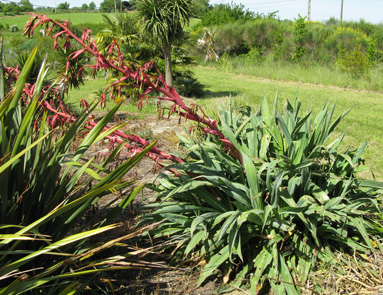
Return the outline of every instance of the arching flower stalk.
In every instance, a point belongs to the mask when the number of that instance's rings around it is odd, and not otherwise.
[[[84,29],[81,37],[76,36],[68,27],[68,21],[59,22],[51,19],[44,15],[39,15],[29,12],[32,16],[28,21],[24,29],[24,35],[31,37],[35,29],[41,26],[45,25],[45,32],[47,36],[51,35],[53,27],[58,27],[62,30],[54,35],[54,49],[59,49],[59,44],[58,40],[60,36],[65,38],[63,49],[70,48],[72,40],[77,42],[82,48],[72,53],[68,58],[67,67],[69,67],[69,60],[74,60],[86,52],[95,57],[96,64],[86,66],[96,71],[107,69],[116,71],[121,76],[118,80],[104,89],[100,103],[104,107],[106,100],[106,94],[110,87],[113,93],[120,93],[123,87],[132,87],[144,91],[138,98],[138,108],[141,109],[144,101],[150,97],[158,99],[158,101],[166,101],[171,103],[171,107],[167,109],[168,115],[176,114],[186,119],[193,121],[197,123],[197,127],[205,133],[217,136],[223,143],[226,149],[234,156],[240,160],[240,156],[234,145],[224,136],[217,126],[217,122],[209,118],[202,112],[200,107],[195,105],[186,105],[173,87],[167,85],[163,76],[155,65],[153,61],[148,62],[143,66],[135,71],[125,64],[117,42],[112,42],[107,51],[107,57],[98,51],[96,42],[91,37],[89,29]],[[119,139],[115,142],[120,142],[123,138],[132,142],[142,148],[149,143],[135,135],[128,135],[118,130],[111,134]],[[154,159],[158,162],[164,159],[168,159],[178,163],[183,160],[163,152],[155,148],[151,148],[152,156],[149,152],[149,157]],[[72,115],[62,112],[56,112],[56,115],[65,120]],[[80,70],[73,79],[81,79],[82,73]],[[165,109],[159,109],[159,115],[162,116],[166,113]],[[157,75],[149,74],[150,69],[156,69]],[[53,111],[48,102],[44,102],[45,107]],[[134,83],[125,84],[124,81],[133,81]],[[76,120],[73,117],[69,120]],[[157,93],[154,95],[149,95],[153,93]]]

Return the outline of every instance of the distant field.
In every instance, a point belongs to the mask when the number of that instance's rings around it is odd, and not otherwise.
[[[104,13],[66,13],[64,14],[47,14],[48,17],[57,20],[68,20],[74,24],[91,23],[98,23],[103,21],[101,15]],[[7,16],[0,16],[0,23],[9,25],[9,26],[13,25],[17,25],[20,30],[24,27],[27,21],[31,16],[29,15],[21,15],[19,16],[15,16],[11,17]],[[189,25],[185,30],[187,31],[196,24],[200,22],[200,19],[192,18]]]
[[[184,28],[185,31],[191,31],[191,28],[200,22],[201,20],[197,18],[191,18],[189,24],[189,26]]]
[[[200,67],[196,67],[194,70],[195,75],[210,93],[209,97],[197,101],[197,103],[205,106],[211,108],[218,105],[218,103],[227,104],[230,99],[237,105],[251,105],[258,108],[265,94],[271,104],[274,100],[278,92],[278,101],[281,108],[286,99],[292,100],[296,93],[298,93],[298,97],[302,102],[302,111],[312,110],[315,114],[327,101],[330,105],[336,104],[336,116],[350,109],[352,110],[343,120],[337,130],[338,134],[347,130],[344,147],[354,149],[360,147],[365,141],[369,142],[368,150],[363,155],[366,159],[366,165],[373,168],[373,170],[380,179],[383,180],[383,159],[381,152],[383,149],[383,94],[378,92],[373,92],[339,88],[332,86],[323,86],[293,82],[276,81],[245,75],[240,75],[221,71],[214,68]]]
[[[102,22],[102,18],[101,13],[67,13],[65,14],[47,14],[47,16],[53,19],[58,20],[68,20],[73,23],[75,24],[88,23],[95,23]],[[0,23],[4,24],[13,25],[17,25],[20,29],[24,27],[26,22],[30,17],[30,15],[23,15],[19,16],[9,17],[3,16],[5,17],[0,17]]]
[[[76,89],[69,89],[68,95],[66,99],[66,103],[70,105],[71,109],[80,110],[80,100],[85,99],[89,103],[95,100],[100,100],[100,94],[108,85],[106,82],[105,78],[99,78],[95,79],[86,80],[85,84]],[[156,104],[153,100],[146,103],[148,104],[144,103],[141,111],[138,111],[136,102],[127,101],[123,104],[119,110],[131,113],[128,117],[130,119],[142,118],[149,114],[156,114]],[[111,100],[107,98],[107,108],[111,108],[116,103]],[[99,107],[98,110],[102,110]]]

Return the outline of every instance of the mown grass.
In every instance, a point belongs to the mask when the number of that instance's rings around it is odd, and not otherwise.
[[[63,13],[61,14],[47,14],[48,17],[57,20],[69,20],[72,24],[91,23],[97,23],[102,22],[102,18],[101,13]],[[31,16],[29,15],[19,15],[21,16],[7,17],[0,17],[0,23],[10,25],[17,25],[20,30],[24,27],[27,21]]]
[[[51,14],[47,14],[48,17],[55,20],[69,20],[72,24],[94,23],[98,23],[103,22],[102,14],[113,14],[111,13],[106,13],[94,12],[92,13],[69,13]],[[29,15],[20,15],[16,16],[0,16],[0,23],[5,24],[10,26],[13,25],[17,25],[20,31],[24,27],[27,21],[31,16]],[[185,28],[186,31],[190,31],[192,27],[196,24],[200,22],[200,19],[192,18],[190,21],[189,26]]]
[[[383,180],[383,158],[380,153],[383,148],[383,115],[383,97],[382,93],[322,86],[291,82],[274,81],[250,76],[224,72],[217,69],[199,66],[194,69],[195,75],[206,87],[208,92],[205,98],[198,100],[197,104],[203,105],[214,117],[214,112],[218,107],[218,103],[228,104],[230,100],[236,105],[250,105],[258,108],[265,94],[271,102],[277,94],[280,105],[287,99],[291,99],[297,94],[302,103],[302,111],[311,110],[316,113],[326,102],[330,104],[336,103],[336,116],[348,110],[352,111],[345,117],[337,130],[338,134],[347,130],[343,148],[349,148],[354,149],[360,147],[365,141],[369,142],[368,148],[364,155],[367,166],[371,167],[377,178]],[[100,98],[96,93],[101,91],[107,86],[104,77],[94,80],[89,80],[79,89],[73,89],[69,91],[68,102],[73,106],[79,106],[79,102],[83,97],[89,101]],[[142,111],[137,110],[136,101],[126,101],[120,110],[131,113],[129,119],[145,118],[148,114],[156,114],[156,103],[152,101],[145,105]],[[107,107],[111,108],[114,102],[108,100]],[[367,174],[363,177],[372,178],[371,174]]]
[[[66,103],[70,106],[73,111],[79,111],[80,107],[80,100],[85,99],[89,103],[96,101],[100,101],[102,92],[108,85],[106,82],[105,78],[98,78],[96,79],[90,79],[86,80],[84,84],[77,88],[70,89],[66,98]],[[128,115],[127,119],[132,120],[145,118],[149,114],[156,114],[157,106],[155,101],[152,99],[143,104],[142,110],[138,110],[137,105],[137,101],[129,100],[124,101],[122,105],[119,110],[120,111],[128,112]],[[105,109],[100,106],[96,108],[97,111],[102,111],[106,109],[111,109],[115,104],[114,100],[108,99],[107,100]]]
[[[338,70],[335,64],[331,67],[325,66],[312,62],[308,64],[303,63],[299,64],[292,64],[294,63],[279,60],[275,61],[272,57],[268,57],[261,62],[241,57],[237,57],[227,61],[222,60],[218,63],[208,63],[209,66],[219,67],[223,70],[234,73],[251,75],[275,80],[288,81],[294,81],[304,83],[309,83],[318,85],[335,86],[344,88],[361,89],[373,91],[383,91],[383,77],[382,73],[383,69],[381,65],[374,66],[365,73],[358,77],[342,71]]]
[[[186,32],[190,32],[195,25],[201,22],[201,19],[197,18],[191,18],[188,26],[186,27],[184,27],[184,29]]]
[[[203,105],[207,108],[214,111],[219,102],[226,104],[231,99],[234,104],[239,105],[246,105],[259,106],[265,94],[271,102],[273,101],[277,93],[281,105],[285,99],[292,99],[298,92],[298,96],[302,103],[302,111],[311,110],[316,113],[324,103],[337,104],[336,113],[338,115],[350,109],[350,113],[344,118],[337,131],[340,132],[347,130],[345,141],[343,148],[357,148],[366,141],[370,142],[364,156],[368,164],[379,179],[383,179],[383,158],[380,153],[383,147],[383,118],[381,115],[383,111],[383,94],[358,90],[313,85],[291,82],[274,81],[260,78],[221,71],[214,68],[200,67],[196,67],[194,70],[196,77],[204,84],[209,92],[209,97],[198,101],[199,104]],[[366,177],[371,177],[371,175],[366,175]]]

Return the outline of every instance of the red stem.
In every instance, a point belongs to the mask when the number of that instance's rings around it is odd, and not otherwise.
[[[35,28],[40,25],[46,23],[51,23],[62,28],[63,31],[55,35],[55,39],[60,35],[65,35],[71,37],[83,47],[82,52],[85,51],[96,57],[97,63],[96,67],[109,68],[121,73],[124,77],[119,80],[132,79],[138,83],[140,81],[148,87],[152,91],[157,91],[165,95],[158,97],[159,100],[170,101],[174,103],[171,113],[176,111],[178,105],[178,114],[187,119],[204,124],[208,128],[200,128],[204,132],[218,136],[223,143],[226,149],[234,156],[240,160],[240,154],[233,144],[225,137],[223,133],[219,130],[215,121],[206,117],[205,115],[201,116],[192,108],[186,105],[175,90],[171,87],[167,85],[162,75],[157,69],[160,77],[148,76],[145,72],[151,63],[146,64],[144,67],[135,72],[124,64],[116,65],[114,59],[109,60],[102,54],[97,51],[94,41],[85,42],[85,36],[83,40],[78,37],[67,27],[67,23],[63,24],[49,18],[44,15],[38,15],[30,13],[33,16],[26,25],[24,30],[26,35],[32,35]],[[149,143],[135,135],[127,135],[117,130],[113,135],[118,142],[123,142],[121,137],[144,146]],[[168,159],[174,162],[182,163],[182,160],[153,147],[150,152],[158,156],[152,156],[157,159]],[[50,109],[60,116],[65,117],[69,115],[55,111],[52,107]],[[119,59],[120,61],[122,56],[118,49]],[[108,86],[104,91],[110,87],[117,86],[115,82],[114,85]],[[118,44],[113,44],[113,48],[118,48]],[[160,81],[164,87],[159,86]],[[45,106],[49,109],[47,102]],[[141,97],[140,104],[144,97]],[[79,55],[74,53],[73,56]],[[148,156],[152,158],[149,154]]]

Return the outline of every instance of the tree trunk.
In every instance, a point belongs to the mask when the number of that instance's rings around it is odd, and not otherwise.
[[[168,86],[173,86],[173,80],[171,54],[171,48],[170,44],[165,43],[163,46],[164,59],[165,63],[165,80]]]

